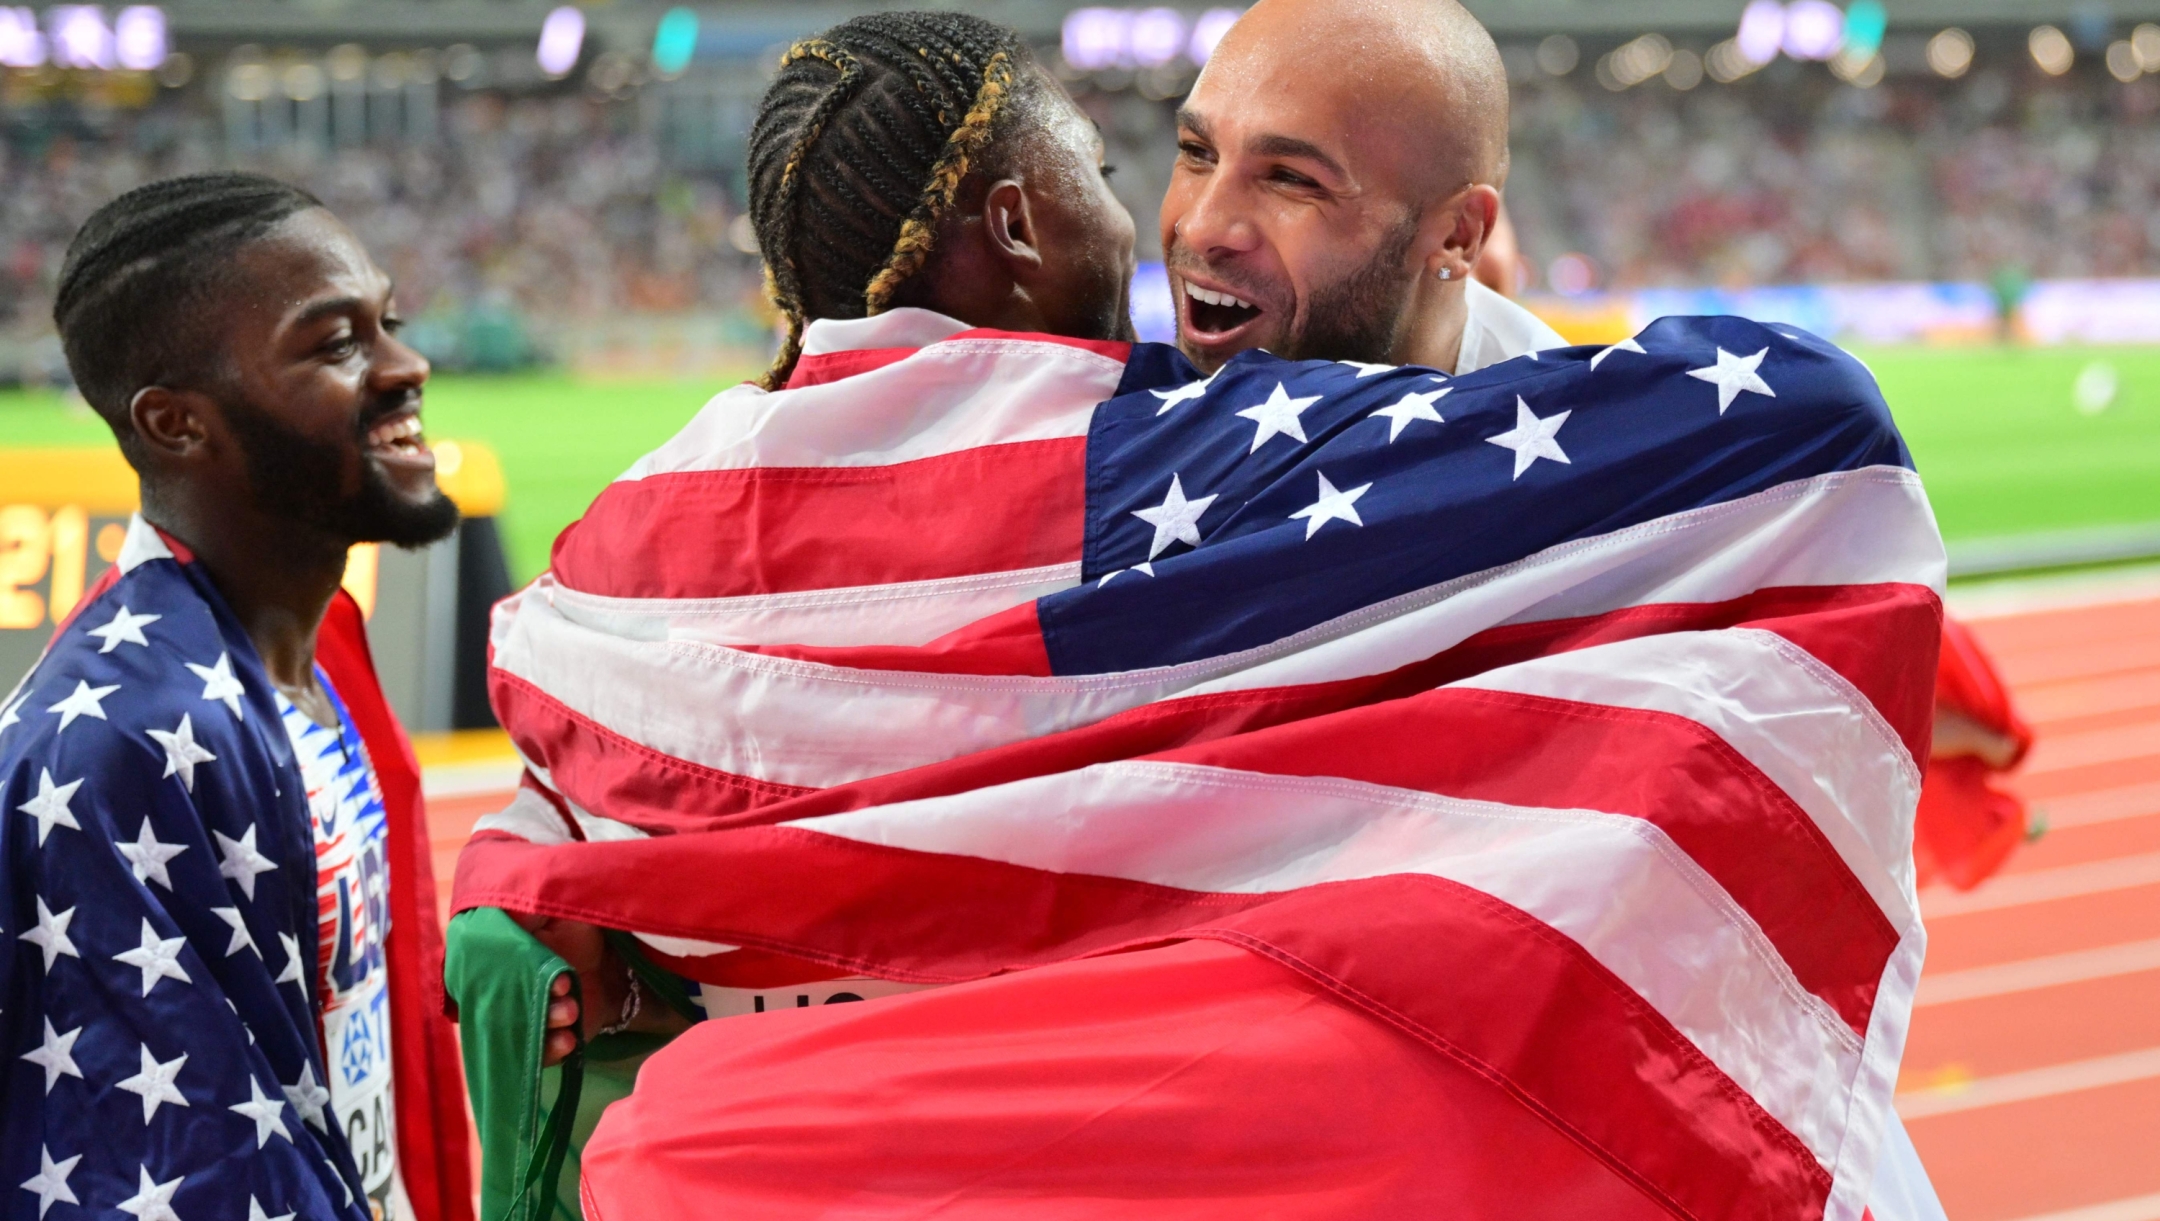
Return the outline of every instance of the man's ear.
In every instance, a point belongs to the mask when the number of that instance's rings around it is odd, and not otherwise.
[[[986,193],[982,213],[985,239],[992,253],[1003,263],[1014,280],[1020,280],[1041,267],[1044,260],[1039,244],[1039,236],[1027,193],[1021,183],[1012,179],[1003,179],[991,184]]]
[[[1480,183],[1464,188],[1431,214],[1437,232],[1430,235],[1433,243],[1425,260],[1427,274],[1438,276],[1444,269],[1454,281],[1465,279],[1475,265],[1496,224],[1500,208],[1500,193],[1494,186]]]
[[[130,401],[129,416],[138,440],[146,451],[171,459],[188,457],[199,451],[208,440],[210,400],[198,392],[153,385],[139,389]]]

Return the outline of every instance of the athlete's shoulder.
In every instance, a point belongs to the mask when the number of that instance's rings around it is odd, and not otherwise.
[[[168,554],[146,559],[124,556],[126,570],[75,610],[41,658],[0,707],[0,773],[62,764],[83,771],[167,766],[173,751],[228,753],[245,718],[272,715],[275,705],[250,645],[175,557]]]

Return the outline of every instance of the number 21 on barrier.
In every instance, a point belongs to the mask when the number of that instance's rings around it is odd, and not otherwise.
[[[38,505],[16,504],[0,507],[0,629],[36,628],[49,621],[56,624],[63,620],[81,598],[87,576],[89,517],[79,506],[64,506],[50,513]],[[45,597],[31,587],[44,581],[50,572],[50,585]]]

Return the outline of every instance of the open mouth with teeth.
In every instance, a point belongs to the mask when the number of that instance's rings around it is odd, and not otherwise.
[[[1204,341],[1225,337],[1258,318],[1263,311],[1250,302],[1228,293],[1208,289],[1188,281],[1184,281],[1186,330],[1191,337]]]
[[[422,423],[416,410],[399,411],[371,428],[364,437],[364,449],[369,455],[391,465],[430,469],[434,466],[434,456],[424,439]]]

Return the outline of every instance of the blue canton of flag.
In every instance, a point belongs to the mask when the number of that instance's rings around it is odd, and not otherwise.
[[[122,553],[120,580],[83,606],[34,670],[0,706],[0,1143],[0,1216],[43,1220],[126,1214],[142,1221],[284,1221],[367,1218],[352,1155],[328,1112],[328,1078],[317,1034],[316,853],[299,772],[270,687],[252,646],[200,567],[178,561],[155,532],[137,519]]]
[[[1571,542],[1742,498],[1799,478],[1876,466],[1912,466],[1871,375],[1852,357],[1813,335],[1739,318],[1664,318],[1619,345],[1544,351],[1454,378],[1423,367],[1284,360],[1260,351],[1242,353],[1204,380],[1171,349],[1139,345],[1119,395],[1097,409],[1088,440],[1088,510],[1082,584],[1037,603],[1053,674],[1105,673],[1176,664],[1268,645],[1394,596],[1427,589]]]

